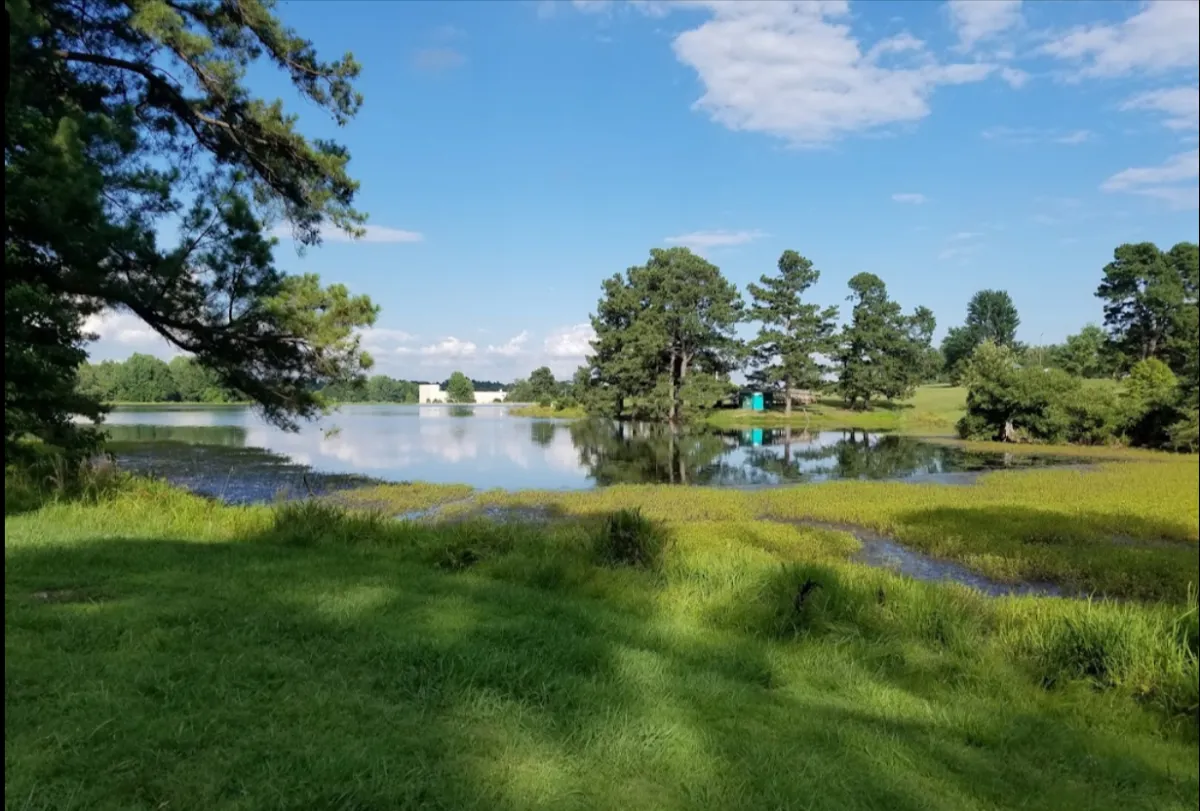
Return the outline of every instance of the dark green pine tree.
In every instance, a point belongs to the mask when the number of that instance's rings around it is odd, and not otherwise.
[[[816,391],[822,389],[825,367],[818,357],[833,352],[838,308],[803,302],[803,296],[819,279],[820,273],[808,259],[791,250],[786,250],[778,261],[778,275],[760,277],[760,284],[749,283],[747,289],[752,299],[749,310],[749,318],[761,324],[758,334],[750,343],[752,363],[756,367],[750,378],[767,387],[782,388],[786,414],[790,416],[792,409],[791,389],[800,388]]]
[[[356,329],[374,322],[374,304],[339,285],[322,287],[315,275],[287,276],[273,263],[271,225],[286,220],[301,245],[317,244],[325,227],[360,235],[365,216],[352,206],[358,184],[347,175],[348,151],[330,140],[305,138],[281,102],[256,98],[245,82],[249,67],[260,61],[282,70],[299,96],[343,126],[355,115],[362,101],[352,84],[360,68],[350,55],[330,63],[319,60],[312,44],[282,24],[266,0],[12,0],[6,3],[10,57],[5,104],[5,458],[21,450],[20,438],[31,435],[82,453],[88,445],[71,416],[100,414],[99,401],[75,387],[87,316],[108,308],[130,312],[217,377],[221,388],[245,393],[275,422],[289,427],[320,410],[319,388],[341,379],[358,379],[371,360],[360,349]]]

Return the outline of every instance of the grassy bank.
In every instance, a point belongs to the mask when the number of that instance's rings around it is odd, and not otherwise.
[[[919,387],[910,399],[893,403],[884,402],[874,403],[870,409],[863,411],[848,410],[836,399],[826,399],[803,410],[796,406],[789,419],[780,408],[762,412],[734,409],[716,411],[707,419],[710,424],[717,428],[807,426],[812,430],[849,429],[896,431],[919,435],[953,435],[955,424],[965,411],[966,388],[941,385]]]
[[[557,409],[552,406],[544,406],[533,404],[524,406],[512,408],[508,411],[511,415],[520,417],[566,419],[580,419],[587,416],[586,412],[580,407],[573,407],[561,409]]]
[[[805,515],[870,522],[988,545],[1001,557],[1048,548],[1082,556],[1084,571],[1111,572],[1088,552],[1132,555],[1129,582],[1151,583],[1179,563],[1172,548],[1112,544],[1113,530],[1196,548],[1196,461],[1113,465],[1084,476],[1067,471],[992,476],[976,487],[834,484],[752,493],[644,487],[575,494],[479,494],[479,502],[547,505],[562,518],[545,523],[401,522],[320,502],[235,509],[139,480],[39,507],[32,501],[6,515],[6,797],[22,809],[162,808],[743,809],[1186,809],[1198,804],[1195,602],[1171,589],[1164,603],[1102,603],[1024,598],[990,600],[956,587],[917,583],[849,562],[851,536],[760,520],[765,516]],[[463,498],[465,489],[393,485],[355,495],[357,507],[418,509]],[[604,515],[637,504],[655,524],[629,516],[605,525]]]

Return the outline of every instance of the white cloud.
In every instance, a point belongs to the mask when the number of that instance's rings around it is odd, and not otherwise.
[[[84,320],[83,331],[98,336],[89,346],[89,355],[97,359],[123,359],[134,353],[144,353],[167,359],[184,353],[156,332],[139,317],[131,313],[110,310],[89,316]]]
[[[365,234],[360,238],[356,239],[350,236],[340,229],[330,225],[323,225],[320,230],[322,241],[339,242],[397,243],[412,243],[424,241],[424,236],[419,232],[374,225],[364,225]],[[281,239],[293,239],[293,232],[291,226],[285,223],[273,228],[270,234]]]
[[[440,358],[463,358],[475,356],[477,348],[476,344],[470,341],[466,341],[450,336],[436,343],[419,348],[417,352],[424,356]]]
[[[711,231],[700,231],[666,238],[664,242],[685,247],[698,252],[709,248],[734,246],[744,244],[765,236],[763,232],[756,230],[744,230],[736,231],[715,230]]]
[[[1016,127],[998,126],[986,129],[980,135],[985,139],[1005,143],[1023,145],[1049,143],[1065,145],[1079,145],[1092,139],[1095,135],[1089,130],[1083,129],[1068,131],[1030,127]]]
[[[1092,139],[1093,135],[1089,130],[1083,129],[1081,130],[1076,130],[1054,138],[1055,143],[1067,145],[1078,145]]]
[[[1163,200],[1174,208],[1197,208],[1200,191],[1195,182],[1200,175],[1200,150],[1191,150],[1171,157],[1159,166],[1129,168],[1111,176],[1100,186],[1103,191],[1131,193]]]
[[[526,330],[522,332],[500,345],[490,345],[486,348],[488,353],[508,357],[514,357],[524,352],[524,346],[527,342],[529,334]]]
[[[895,202],[905,204],[919,205],[928,202],[928,198],[924,195],[919,193],[895,193],[890,198]]]
[[[1174,88],[1162,89],[1141,93],[1127,100],[1122,104],[1121,109],[1126,111],[1142,109],[1155,111],[1165,114],[1164,124],[1169,128],[1179,130],[1194,130],[1200,128],[1200,88],[1183,86]]]
[[[948,0],[946,7],[950,16],[951,24],[956,32],[962,49],[969,49],[981,41],[989,39],[1020,24],[1022,20],[1021,9],[1021,0]]]
[[[984,63],[939,64],[920,41],[907,33],[877,42],[864,52],[848,25],[834,21],[848,16],[848,4],[843,0],[795,2],[697,0],[686,5],[708,9],[713,17],[698,27],[680,34],[672,43],[678,59],[695,69],[705,89],[695,106],[729,129],[759,132],[781,137],[796,145],[823,144],[846,135],[920,120],[930,113],[929,100],[936,87],[980,81],[994,72],[997,66]]]
[[[1025,71],[1017,68],[1006,66],[999,69],[999,74],[1002,80],[1006,82],[1011,87],[1015,89],[1019,89],[1029,82],[1031,75]]]
[[[544,352],[549,356],[555,358],[576,358],[581,359],[592,353],[592,342],[595,338],[595,333],[590,323],[581,323],[553,331],[545,338],[543,346]]]
[[[1197,66],[1200,47],[1200,3],[1193,0],[1154,0],[1147,3],[1134,15],[1121,23],[1081,26],[1068,31],[1042,46],[1043,53],[1077,65],[1075,78],[1124,76],[1136,72],[1159,73],[1173,69]]]
[[[608,12],[612,6],[612,0],[571,0],[572,4],[575,9],[584,13],[601,13]]]
[[[971,240],[983,235],[982,232],[961,231],[951,235],[946,239],[953,242]]]

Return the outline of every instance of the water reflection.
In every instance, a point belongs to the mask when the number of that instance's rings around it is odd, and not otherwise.
[[[112,450],[131,466],[182,479],[199,490],[206,476],[223,481],[223,488],[246,471],[282,470],[281,464],[332,474],[354,474],[394,481],[462,482],[481,488],[583,488],[624,483],[661,483],[742,487],[840,479],[955,480],[979,471],[1017,464],[1044,464],[1051,460],[973,453],[904,437],[849,431],[806,432],[789,429],[748,429],[741,431],[674,431],[664,426],[596,421],[567,422],[513,417],[502,407],[438,406],[350,406],[297,433],[286,433],[261,421],[247,408],[117,410],[110,415],[107,427],[113,440]],[[273,461],[266,465],[249,463],[256,452]]]

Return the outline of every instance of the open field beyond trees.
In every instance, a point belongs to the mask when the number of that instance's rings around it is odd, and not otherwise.
[[[472,494],[463,487],[380,485],[329,501],[232,508],[145,480],[125,480],[80,499],[37,503],[6,487],[6,795],[9,807],[36,809],[222,808],[665,809],[1191,809],[1200,797],[1197,771],[1196,458],[1160,455],[1159,461],[1124,461],[1091,469],[992,474],[969,487],[848,482],[752,492],[621,486],[587,493]],[[1041,578],[1130,600],[990,598],[958,586],[917,582],[849,561],[857,542],[844,532],[785,523],[800,517],[869,525],[1000,578]],[[438,521],[395,521],[388,515],[442,504]],[[470,517],[484,507],[506,509],[509,520]]]

